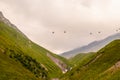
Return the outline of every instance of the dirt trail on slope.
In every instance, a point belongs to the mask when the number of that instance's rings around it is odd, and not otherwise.
[[[95,57],[95,58],[91,60],[87,63],[84,65],[82,66],[86,67],[91,64],[95,62],[98,58],[102,56],[102,54],[99,55]]]
[[[111,67],[104,72],[104,73],[109,72],[113,72],[113,73],[119,69],[120,69],[120,61],[117,62]]]

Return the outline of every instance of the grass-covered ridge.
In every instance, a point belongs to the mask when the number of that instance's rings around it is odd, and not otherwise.
[[[43,71],[44,76],[45,75],[47,74],[47,77],[53,78],[55,77],[59,77],[62,73],[61,69],[47,56],[47,52],[48,53],[64,61],[65,59],[56,55],[55,55],[49,51],[40,46],[36,44],[30,40],[21,32],[16,28],[13,28],[4,23],[5,22],[0,21],[0,50],[8,56],[15,60],[19,62],[25,67],[30,71],[35,74],[37,74],[37,72],[42,72],[42,71],[39,71],[42,69]],[[25,66],[29,66],[27,65],[33,65],[32,68],[36,68],[31,70],[31,67],[30,69],[27,67]],[[40,75],[44,78],[45,77],[41,74],[38,75]],[[23,62],[26,60],[26,63]],[[30,62],[34,61],[33,62],[33,63]],[[40,77],[37,75],[36,75],[36,76]],[[38,66],[36,65],[39,64]],[[39,67],[40,69],[38,69]]]
[[[76,66],[76,68],[75,68],[69,72],[65,74],[66,75],[62,77],[61,80],[119,80],[120,78],[119,73],[120,75],[120,70],[119,66],[120,67],[118,63],[119,63],[120,59],[120,40],[116,40],[112,42],[100,50],[96,53],[96,57],[95,57],[87,63],[81,67],[80,66]],[[116,66],[117,64],[117,68]]]
[[[93,52],[89,53],[81,53],[69,59],[69,64],[70,62],[73,67],[80,65],[78,66],[82,65],[86,65],[84,64],[88,62],[92,59],[93,59],[93,56],[94,58],[96,54]]]

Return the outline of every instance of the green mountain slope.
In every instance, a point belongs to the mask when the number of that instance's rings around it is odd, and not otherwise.
[[[96,57],[95,57],[88,62],[87,61],[86,65],[82,65],[82,67],[78,66],[67,73],[63,76],[62,76],[61,80],[119,80],[120,78],[119,74],[120,76],[120,40],[116,40],[112,42],[106,46],[96,53]]]
[[[4,54],[0,51],[0,80],[37,80],[37,79],[30,71],[26,69],[19,63],[11,59]]]
[[[4,18],[2,14],[2,18],[0,15],[0,49],[2,52],[2,53],[19,62],[27,69],[32,72],[32,73],[38,77],[46,78],[50,77],[51,78],[58,77],[62,74],[62,70],[47,56],[48,53],[57,58],[67,63],[66,59],[65,59],[54,54],[40,46],[39,46],[30,40],[21,32],[12,24],[5,18]]]
[[[93,56],[94,58],[96,54],[91,52],[92,53],[81,53],[69,59],[69,63],[71,63],[73,67],[80,65],[78,66],[83,65],[85,64],[83,63],[86,63],[90,61],[92,58],[93,60]]]

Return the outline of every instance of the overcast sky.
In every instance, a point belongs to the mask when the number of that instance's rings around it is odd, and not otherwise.
[[[0,11],[2,11],[5,16],[6,17],[14,24],[25,34],[33,41],[46,48],[53,52],[58,54],[67,51],[87,44],[93,41],[102,39],[112,34],[116,34],[116,29],[120,28],[120,0],[0,0]],[[97,32],[101,32],[100,34]],[[66,33],[63,32],[66,31]],[[51,33],[54,32],[54,34]],[[92,33],[92,35],[89,34]]]

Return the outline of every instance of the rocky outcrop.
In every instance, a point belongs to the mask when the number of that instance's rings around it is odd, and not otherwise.
[[[56,58],[49,53],[47,53],[47,56],[60,68],[63,72],[64,73],[68,72],[67,71],[67,65],[62,61]]]
[[[17,32],[21,34],[25,37],[27,38],[19,29],[6,18],[4,16],[2,12],[0,10],[0,22],[2,22],[6,24],[10,27],[14,28]]]
[[[3,22],[9,26],[14,28],[17,29],[15,25],[12,24],[9,20],[5,18],[1,11],[0,12],[0,21]]]

